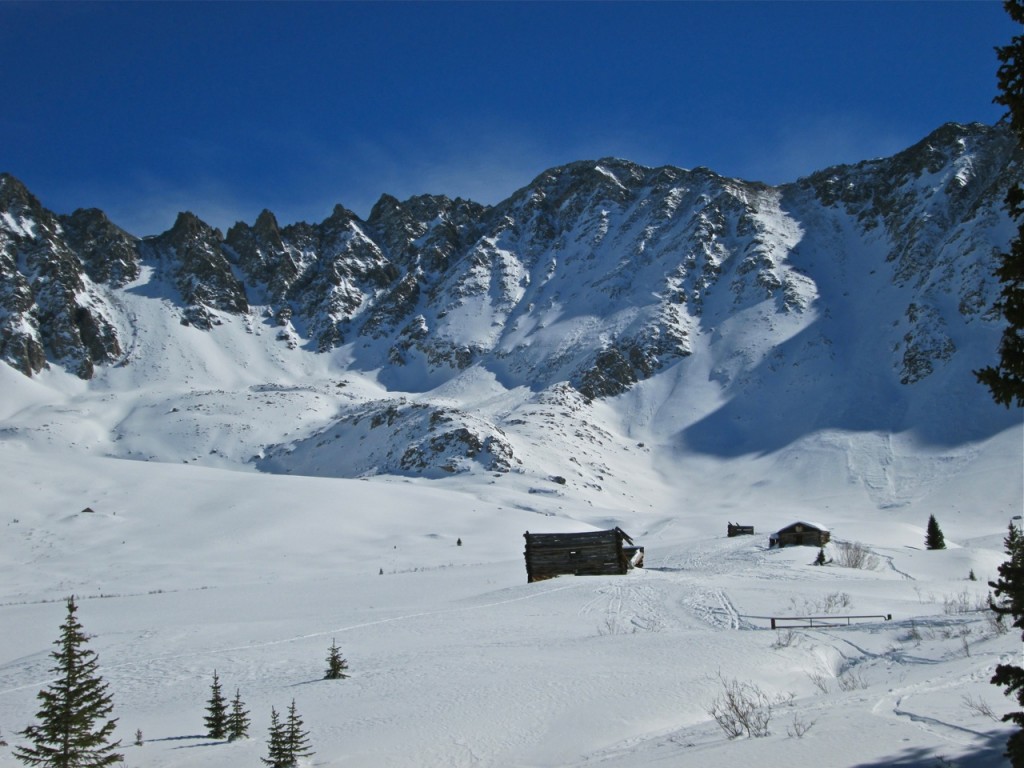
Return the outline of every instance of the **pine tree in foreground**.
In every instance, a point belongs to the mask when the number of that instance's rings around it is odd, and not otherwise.
[[[231,703],[230,711],[227,717],[227,737],[230,742],[235,740],[248,737],[248,731],[250,724],[249,712],[245,708],[243,703],[240,698],[240,692],[236,688],[236,693]]]
[[[291,768],[294,764],[287,747],[286,726],[281,723],[276,709],[272,707],[271,714],[271,724],[269,730],[267,746],[267,757],[260,759],[263,763],[271,768]]]
[[[112,698],[98,672],[98,661],[95,652],[85,647],[88,639],[76,617],[77,605],[71,596],[67,601],[67,616],[60,629],[61,635],[54,643],[58,648],[50,654],[57,664],[50,670],[56,679],[36,696],[42,705],[37,713],[38,724],[29,726],[21,733],[32,745],[15,747],[15,757],[25,765],[49,768],[101,768],[121,762],[124,756],[116,752],[121,742],[110,741],[118,720],[107,718],[113,709]]]
[[[1012,404],[1024,409],[1024,186],[1018,181],[1008,190],[1005,200],[1007,210],[1017,223],[1017,234],[1010,244],[1009,251],[1001,255],[1001,262],[995,273],[1002,285],[1000,296],[994,307],[1006,321],[998,349],[999,359],[996,364],[975,372],[977,379],[988,388],[994,401],[1009,408]],[[996,49],[1000,65],[997,72],[999,93],[993,101],[1007,108],[1010,128],[1016,137],[1018,147],[1024,147],[1024,34],[1016,34],[1010,43]],[[1004,9],[1017,26],[1024,25],[1024,0],[1004,0]]]
[[[310,748],[308,731],[303,730],[303,722],[297,713],[294,698],[289,708],[286,726],[286,739],[291,760],[290,765],[296,765],[299,758],[312,756],[314,753]]]
[[[1008,559],[999,566],[997,580],[988,584],[994,590],[989,599],[990,607],[996,614],[1000,623],[1006,615],[1013,617],[1012,626],[1022,631],[1022,640],[1024,640],[1024,538],[1011,522],[1004,544]],[[1004,695],[1015,696],[1019,705],[1024,706],[1024,669],[1014,664],[998,664],[990,683],[1005,688]],[[1008,738],[1006,752],[1014,768],[1024,768],[1024,723],[1024,710],[1003,714],[1002,721],[1015,723],[1018,727]]]
[[[314,752],[309,747],[308,732],[303,729],[303,722],[297,713],[294,698],[289,708],[287,720],[282,723],[276,709],[272,708],[268,742],[268,753],[266,758],[261,758],[262,762],[271,768],[295,768],[300,758],[312,756]]]
[[[944,536],[934,516],[930,515],[927,524],[925,542],[926,549],[931,550],[939,550],[946,549],[946,545],[944,540]]]
[[[208,737],[214,739],[224,739],[227,735],[228,706],[223,694],[216,669],[213,673],[213,681],[211,687],[211,695],[206,708],[207,714],[204,720]]]
[[[341,656],[335,640],[332,640],[332,645],[329,650],[327,661],[328,668],[323,679],[344,679],[350,676],[346,674],[348,667],[347,661]]]

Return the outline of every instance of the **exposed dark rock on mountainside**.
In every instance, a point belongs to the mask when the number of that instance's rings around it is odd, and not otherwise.
[[[282,225],[266,210],[251,225],[239,222],[224,235],[187,212],[164,234],[138,240],[93,209],[56,217],[10,175],[0,175],[0,356],[27,376],[55,363],[88,380],[98,366],[123,361],[122,341],[131,336],[133,319],[120,308],[119,293],[159,282],[167,286],[180,321],[210,333],[232,316],[276,325],[282,345],[325,351],[349,344],[354,368],[381,371],[379,380],[428,389],[474,365],[483,365],[505,385],[541,391],[566,380],[588,399],[615,396],[688,357],[716,353],[708,376],[722,387],[761,391],[772,371],[821,360],[825,370],[841,375],[845,365],[870,366],[876,379],[907,388],[939,374],[959,359],[961,368],[983,361],[975,350],[994,350],[998,319],[989,312],[996,294],[994,258],[1013,234],[1002,203],[1006,188],[1022,171],[1014,139],[1002,126],[949,124],[896,156],[825,170],[780,188],[725,178],[705,169],[647,168],[616,159],[571,164],[546,171],[502,203],[490,207],[428,194],[403,201],[384,195],[365,221],[339,204],[325,222]],[[465,442],[478,452],[471,428]],[[745,338],[734,335],[742,317]]]

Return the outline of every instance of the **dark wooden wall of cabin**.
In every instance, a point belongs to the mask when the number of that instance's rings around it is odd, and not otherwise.
[[[623,551],[624,535],[616,529],[607,531],[555,534],[523,534],[526,540],[525,559],[529,583],[561,575],[611,575],[626,574],[630,565]]]

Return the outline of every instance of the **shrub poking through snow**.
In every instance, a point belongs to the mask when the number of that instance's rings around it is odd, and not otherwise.
[[[871,552],[866,546],[859,542],[837,542],[835,544],[835,553],[834,562],[841,567],[853,568],[867,570],[874,570],[878,567],[879,561],[878,556]]]
[[[769,736],[769,725],[772,714],[772,702],[766,693],[753,683],[745,683],[735,680],[727,680],[720,677],[722,692],[712,703],[708,711],[730,740],[746,734],[749,739]]]

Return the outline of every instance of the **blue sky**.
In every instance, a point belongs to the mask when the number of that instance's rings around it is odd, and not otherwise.
[[[380,194],[438,193],[496,203],[549,167],[579,159],[619,156],[648,165],[705,166],[725,175],[780,184],[829,165],[887,155],[912,144],[944,122],[997,121],[995,48],[1020,32],[997,2],[636,2],[114,3],[0,2],[0,168],[17,176],[53,211],[98,206],[135,235],[155,234],[170,227],[178,210],[190,210],[221,228],[270,208],[282,223],[323,220],[338,202],[365,216]]]

